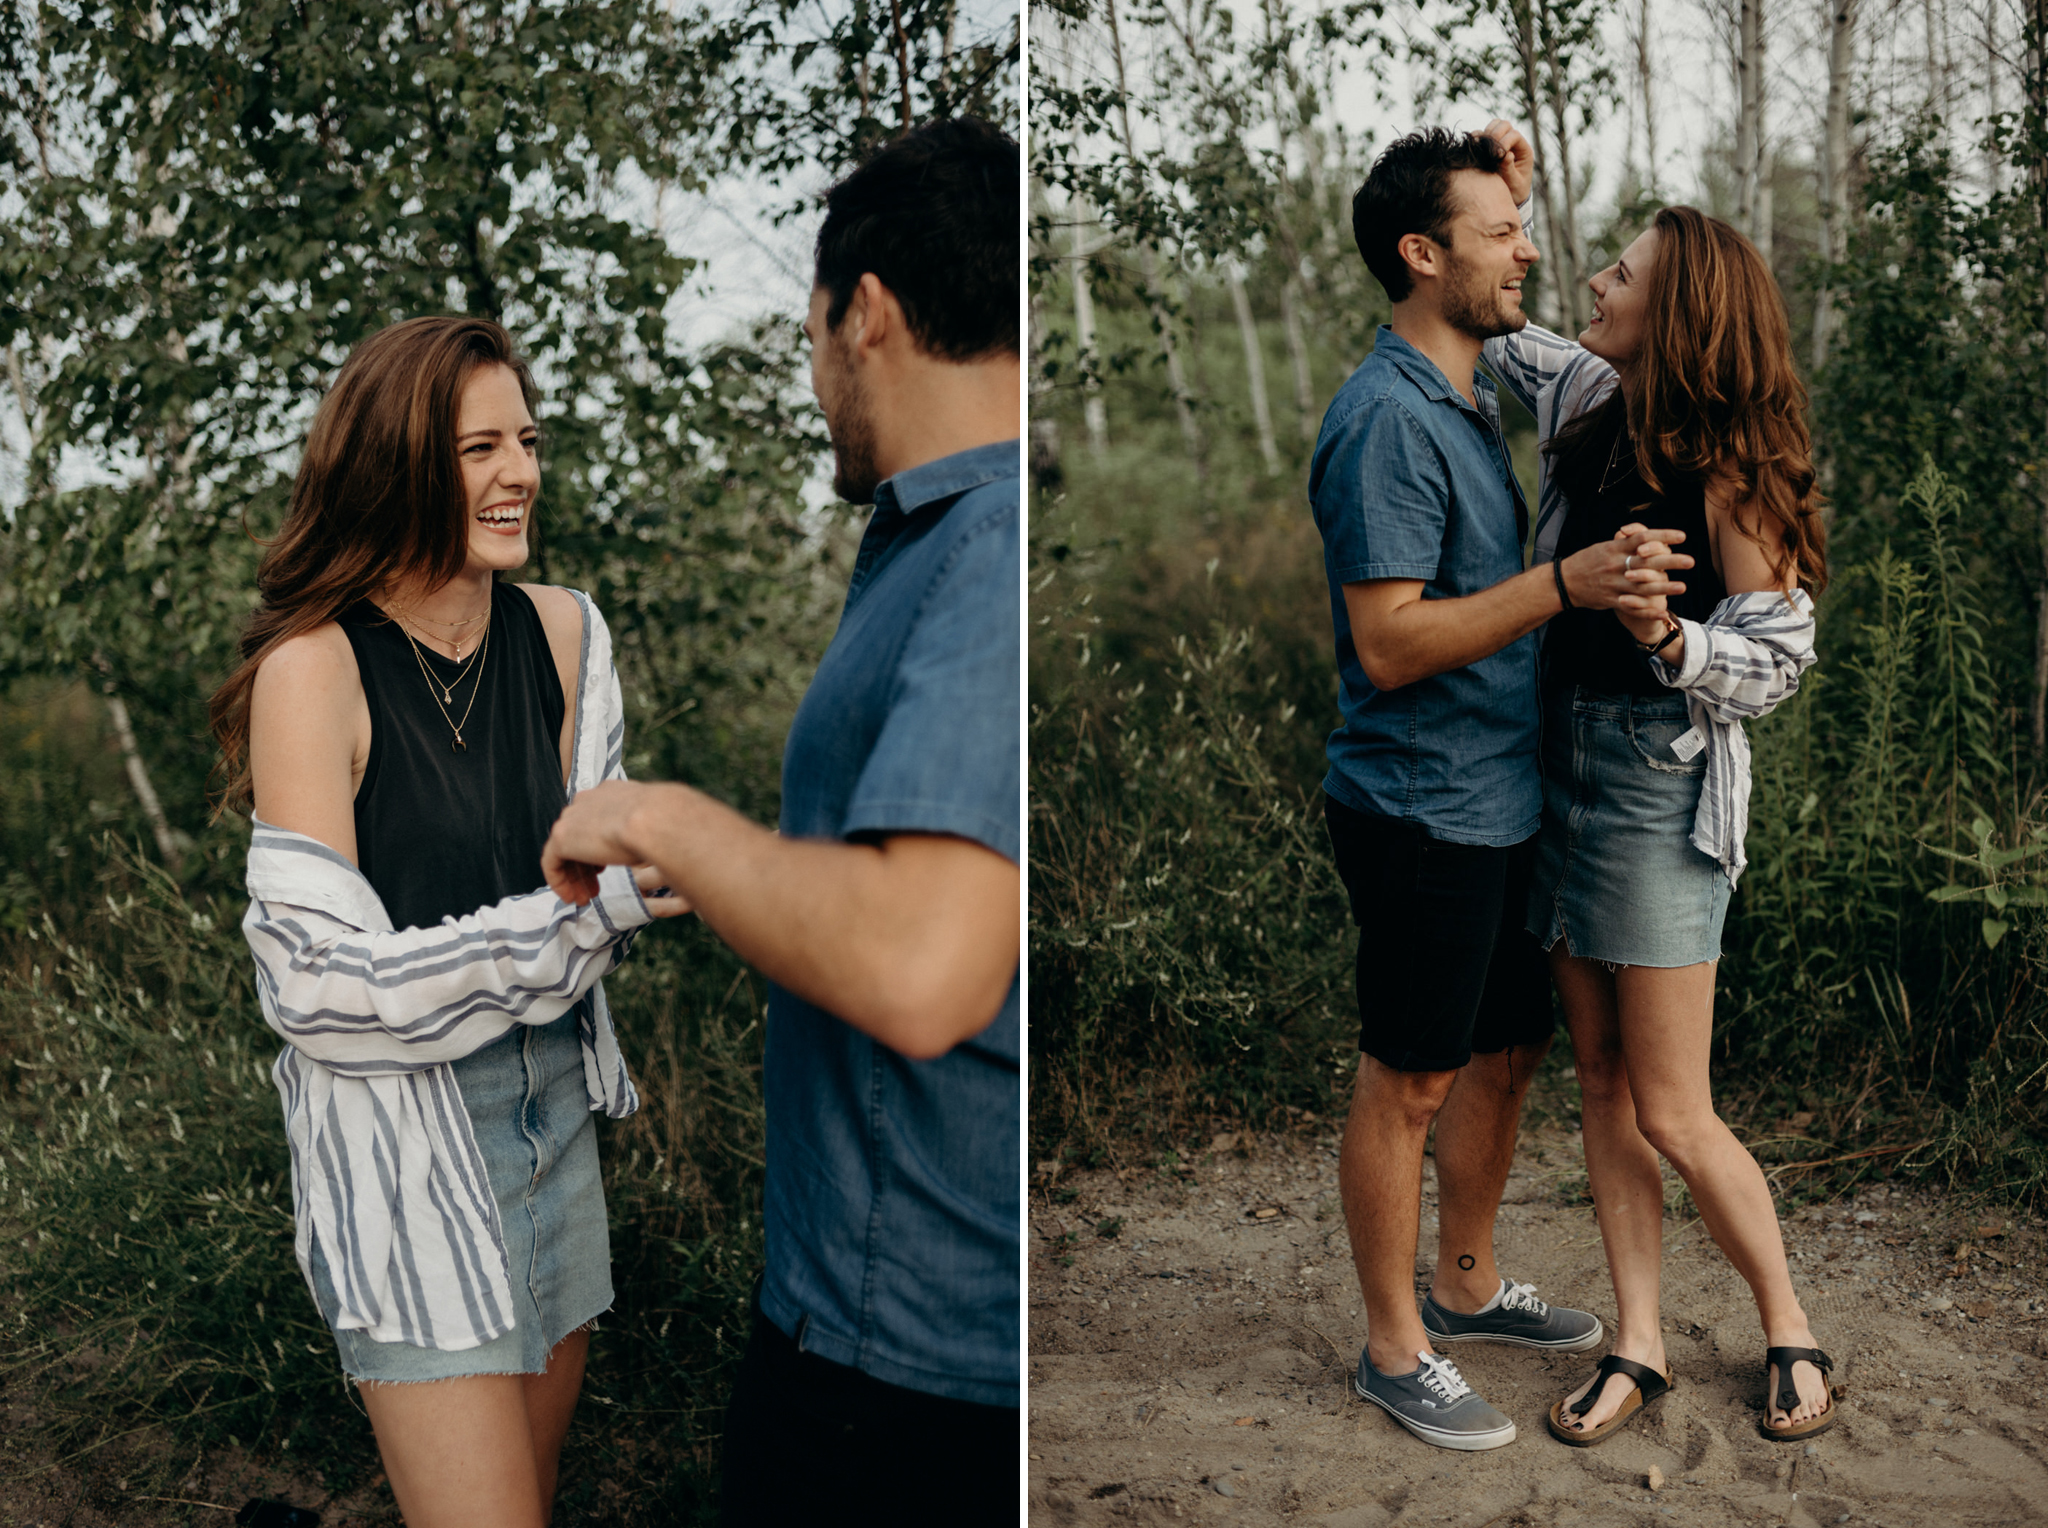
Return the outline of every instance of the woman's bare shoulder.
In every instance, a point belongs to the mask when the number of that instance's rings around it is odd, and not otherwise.
[[[580,658],[583,639],[583,615],[581,603],[573,592],[562,587],[536,584],[521,584],[516,586],[531,598],[557,662],[573,675]]]
[[[573,591],[557,586],[538,584],[519,584],[515,586],[529,596],[550,634],[559,626],[580,633],[582,618],[579,601]]]
[[[256,693],[303,692],[309,699],[332,692],[345,696],[350,690],[360,694],[361,680],[352,646],[339,624],[331,621],[286,639],[264,656],[255,675]]]

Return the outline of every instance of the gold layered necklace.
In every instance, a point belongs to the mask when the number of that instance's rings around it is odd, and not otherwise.
[[[456,632],[454,636],[435,639],[449,641],[455,650],[452,657],[459,662],[463,657],[463,646],[472,639],[463,634],[463,629],[474,625],[480,621],[488,622],[491,606],[488,599],[480,614],[458,621],[449,621],[423,615],[411,606],[393,606],[394,613],[404,618],[425,624],[448,628]]]
[[[1625,482],[1628,476],[1637,466],[1637,454],[1632,443],[1626,457],[1626,469],[1619,478],[1614,476],[1615,470],[1623,461],[1621,448],[1630,438],[1625,427],[1618,435],[1610,450],[1610,454],[1602,475],[1599,494],[1603,495],[1611,488]]]
[[[399,623],[437,707],[451,728],[452,738],[451,751],[461,752],[469,750],[463,732],[480,692],[482,673],[487,660],[490,631],[489,608],[482,615],[462,624],[472,624],[476,618],[485,622],[480,644],[468,662],[459,666],[455,678],[445,684],[436,678],[425,662],[423,651],[402,619]],[[452,716],[449,709],[453,702],[452,691],[466,678],[473,678],[472,692],[459,721]]]

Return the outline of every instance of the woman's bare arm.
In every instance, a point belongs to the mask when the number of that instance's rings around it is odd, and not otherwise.
[[[517,586],[532,598],[542,624],[559,676],[565,703],[560,739],[563,780],[567,783],[573,757],[574,727],[581,680],[580,668],[583,634],[583,614],[574,596],[566,589],[548,585],[524,584]]]
[[[264,822],[314,839],[357,861],[352,802],[367,765],[371,734],[370,716],[352,648],[338,624],[330,623],[281,644],[259,667],[251,693],[249,743],[255,815]]]

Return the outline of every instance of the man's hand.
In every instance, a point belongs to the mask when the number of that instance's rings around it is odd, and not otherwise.
[[[629,821],[634,810],[647,801],[659,788],[640,782],[607,781],[578,793],[566,806],[543,848],[542,870],[548,885],[564,900],[580,907],[598,895],[598,871],[608,865],[643,865],[649,857],[628,843]],[[642,886],[643,891],[662,884],[658,878]]]
[[[1534,156],[1532,147],[1518,129],[1504,119],[1493,119],[1483,131],[1484,135],[1496,139],[1507,152],[1508,157],[1500,172],[1518,207],[1529,198],[1533,181]]]
[[[1609,542],[1597,542],[1563,560],[1561,572],[1573,606],[1590,609],[1622,609],[1625,601],[1635,600],[1634,613],[1645,613],[1648,607],[1640,602],[1684,593],[1686,585],[1669,579],[1668,574],[1695,566],[1692,556],[1671,549],[1686,536],[1677,530],[1649,530],[1637,522],[1622,527]]]

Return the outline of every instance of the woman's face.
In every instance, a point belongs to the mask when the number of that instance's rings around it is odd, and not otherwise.
[[[1642,233],[1623,253],[1616,264],[1591,277],[1589,284],[1595,299],[1592,319],[1578,339],[1585,348],[1618,368],[1625,367],[1636,355],[1646,325],[1648,277],[1656,254],[1657,236],[1654,227]]]
[[[533,504],[538,492],[537,428],[527,408],[518,376],[508,366],[490,365],[474,370],[464,387],[458,408],[457,443],[468,505],[468,572],[510,571],[524,565],[529,556],[528,533]]]

